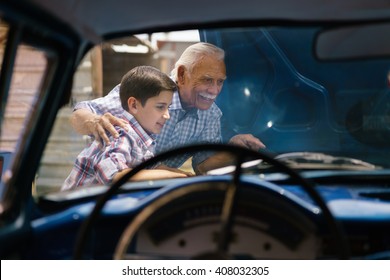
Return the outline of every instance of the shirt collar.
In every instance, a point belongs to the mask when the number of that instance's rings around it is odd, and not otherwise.
[[[199,113],[197,108],[193,108],[189,110],[184,110],[182,105],[180,99],[178,91],[175,91],[173,95],[172,102],[172,103],[170,106],[170,110],[179,110],[184,113],[194,117],[199,118]]]
[[[126,111],[124,111],[123,114],[123,118],[128,122],[130,126],[140,138],[147,146],[151,146],[155,144],[156,136],[158,135],[152,134],[148,134],[142,127],[139,123],[134,117],[133,115]]]

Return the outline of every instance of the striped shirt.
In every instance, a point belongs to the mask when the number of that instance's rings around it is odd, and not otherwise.
[[[161,134],[157,135],[156,154],[178,147],[192,144],[221,143],[221,125],[220,123],[222,112],[214,102],[208,110],[199,110],[195,108],[187,111],[183,109],[178,92],[174,92],[172,103],[169,109],[170,118],[165,124],[162,130]],[[86,108],[96,114],[102,115],[108,112],[116,116],[121,115],[124,110],[121,105],[119,94],[119,84],[112,89],[108,95],[94,100],[80,102],[76,104],[75,109]],[[176,168],[181,166],[186,160],[192,156],[192,162],[194,167],[211,155],[207,151],[194,154],[188,154],[175,157],[164,162],[168,166]]]
[[[62,190],[72,189],[83,186],[100,184],[107,185],[111,185],[114,175],[118,172],[127,168],[132,168],[146,160],[154,156],[155,148],[155,136],[147,134],[134,117],[126,111],[123,111],[121,117],[129,122],[129,130],[127,131],[117,126],[119,137],[117,138],[110,137],[111,144],[100,150],[97,141],[93,141],[90,146],[84,149],[78,156],[72,170],[62,186]]]

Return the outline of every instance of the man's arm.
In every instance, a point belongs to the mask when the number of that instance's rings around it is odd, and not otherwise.
[[[193,156],[193,168],[196,174],[204,174],[208,171],[213,169],[222,167],[234,164],[234,158],[231,153],[214,153],[210,155],[207,153],[198,153]],[[222,141],[221,122],[222,112],[221,114],[219,108],[216,107],[215,114],[209,118],[208,122],[203,130],[201,137],[197,140],[201,143],[220,143],[225,141]],[[259,139],[255,137],[251,134],[237,134],[230,138],[227,144],[235,145],[247,148],[256,151],[260,149],[265,148],[265,146]]]
[[[123,111],[119,95],[120,85],[116,85],[106,96],[87,101],[82,101],[76,104],[72,115],[70,119],[71,124],[75,131],[81,134],[92,135],[100,144],[101,147],[105,141],[105,143],[109,144],[109,139],[107,135],[108,132],[115,137],[117,137],[117,133],[113,125],[118,125],[126,130],[127,128],[126,123],[122,120],[114,116],[121,116]]]
[[[251,134],[237,134],[230,139],[228,143],[234,145],[245,147],[249,149],[257,151],[257,150],[266,148],[266,147],[259,139],[255,137]]]
[[[105,113],[105,114],[101,116],[93,113],[87,109],[78,109],[73,112],[70,119],[71,124],[75,131],[81,134],[93,135],[95,139],[99,142],[100,147],[103,147],[103,142],[110,145],[110,141],[107,132],[108,132],[116,138],[118,137],[118,133],[114,126],[117,125],[127,130],[126,122],[121,119],[116,117],[109,113]]]
[[[226,152],[219,152],[209,157],[202,162],[198,164],[198,165],[194,167],[194,170],[197,175],[205,175],[208,171],[219,168],[234,164],[235,157],[230,153]]]
[[[223,142],[227,142],[230,144],[246,147],[253,150],[257,150],[266,148],[264,144],[259,139],[255,137],[251,134],[238,134],[232,129],[231,125],[227,119],[223,116],[221,118],[221,133],[223,141]]]
[[[130,181],[138,181],[151,180],[162,179],[177,178],[181,178],[188,177],[187,174],[180,172],[175,172],[170,170],[158,169],[146,169],[140,171],[130,178]],[[131,168],[127,169],[124,169],[116,173],[113,178],[113,182],[115,182],[118,180],[125,174],[131,170]]]
[[[230,165],[235,164],[235,157],[230,153],[226,152],[221,152],[213,155],[209,157],[194,167],[196,174],[205,174],[209,171],[218,168],[224,167]],[[240,146],[246,148],[256,151],[265,148],[265,146],[259,139],[255,137],[251,134],[239,134],[234,136],[230,139],[229,144],[234,145]]]

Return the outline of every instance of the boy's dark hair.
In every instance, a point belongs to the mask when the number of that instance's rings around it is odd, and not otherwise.
[[[128,101],[129,97],[133,97],[140,101],[143,107],[149,98],[156,96],[162,91],[176,91],[177,88],[175,82],[167,75],[156,68],[151,66],[137,66],[126,73],[123,77],[121,81],[119,94],[122,106],[128,112]]]

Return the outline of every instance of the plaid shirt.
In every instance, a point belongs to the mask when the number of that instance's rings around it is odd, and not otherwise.
[[[146,160],[154,156],[155,142],[154,135],[148,135],[132,115],[123,110],[121,117],[129,122],[129,132],[123,129],[118,127],[119,137],[115,139],[111,138],[111,144],[100,150],[97,141],[92,142],[90,146],[84,149],[78,156],[72,170],[62,186],[62,190],[73,189],[77,187],[96,184],[110,185],[115,174],[120,171],[127,168],[132,168]]]
[[[174,92],[172,103],[169,109],[170,114],[170,118],[165,124],[162,130],[161,134],[157,135],[157,139],[156,154],[178,147],[198,143],[221,143],[221,128],[220,121],[222,113],[215,103],[207,110],[200,110],[194,109],[186,111],[182,108],[178,92]],[[96,114],[102,115],[107,112],[117,116],[122,114],[124,110],[121,105],[119,94],[119,84],[110,91],[107,96],[93,100],[80,102],[76,104],[75,109],[86,108]],[[194,167],[211,155],[207,152],[201,152],[201,153],[181,155],[164,162],[168,166],[177,168],[181,166],[189,157],[193,156],[192,162]]]

